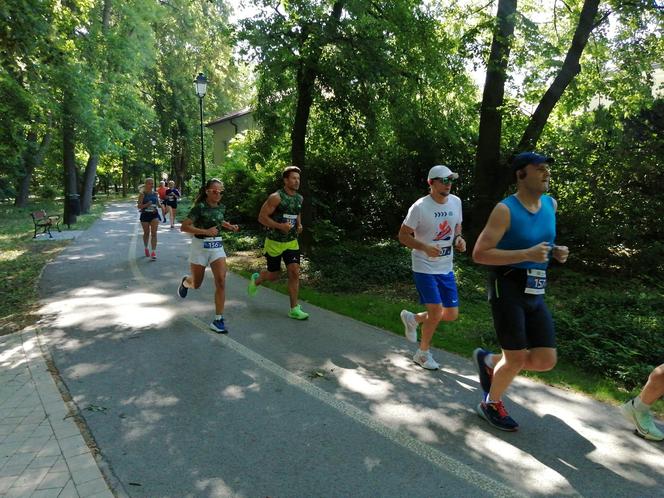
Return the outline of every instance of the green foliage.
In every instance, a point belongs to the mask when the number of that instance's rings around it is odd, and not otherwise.
[[[388,287],[409,280],[411,275],[410,260],[407,250],[394,241],[366,241],[364,242],[347,242],[343,244],[317,245],[312,251],[307,272],[307,279],[314,282],[316,286],[326,291],[345,292],[361,292],[375,286]]]
[[[256,223],[259,210],[269,194],[282,186],[281,173],[284,163],[276,158],[276,154],[266,158],[261,157],[257,151],[258,145],[262,139],[262,131],[247,131],[231,140],[227,153],[222,165],[211,169],[211,175],[224,181],[225,189],[222,201],[226,206],[228,215],[244,222]]]
[[[554,293],[553,313],[555,318],[561,357],[585,370],[603,375],[631,388],[641,385],[654,367],[660,364],[664,350],[664,316],[661,305],[664,295],[664,287],[659,283],[644,284],[637,280],[622,279],[617,282],[620,286],[617,293],[610,278],[585,277],[581,274],[569,272],[564,280],[553,285]]]
[[[343,231],[332,224],[331,220],[318,220],[311,228],[312,238],[317,246],[330,246],[339,243],[341,240],[343,235]]]
[[[617,269],[630,274],[651,273],[664,275],[664,249],[661,242],[664,238],[664,229],[660,223],[653,221],[664,213],[664,185],[661,174],[664,167],[664,103],[661,99],[625,118],[619,104],[607,108],[601,107],[546,135],[544,140],[560,150],[559,158],[554,169],[552,186],[553,194],[559,201],[559,239],[571,246],[576,254],[572,263],[581,261],[588,267]]]
[[[40,194],[41,198],[48,200],[54,200],[58,192],[52,185],[48,184],[42,186],[40,190]]]

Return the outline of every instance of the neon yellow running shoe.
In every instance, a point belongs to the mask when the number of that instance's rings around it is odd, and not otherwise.
[[[308,318],[309,314],[303,311],[302,310],[300,305],[297,305],[289,311],[288,316],[291,318],[299,320],[304,320]]]
[[[247,291],[248,295],[252,297],[256,295],[258,288],[259,287],[255,284],[255,280],[259,277],[259,273],[253,273],[251,276]]]

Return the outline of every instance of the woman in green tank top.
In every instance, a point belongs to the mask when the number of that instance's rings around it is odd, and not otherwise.
[[[228,333],[223,314],[225,305],[226,256],[221,235],[221,228],[237,232],[239,227],[224,220],[225,206],[220,202],[224,184],[219,180],[214,178],[208,181],[195,200],[193,206],[181,226],[181,232],[193,234],[189,258],[191,274],[183,277],[178,288],[178,297],[185,298],[190,288],[197,289],[201,286],[204,278],[206,266],[210,266],[214,277],[215,287],[215,318],[210,324],[211,329],[219,333]]]

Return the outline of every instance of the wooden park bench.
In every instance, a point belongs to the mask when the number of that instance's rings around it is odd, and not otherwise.
[[[48,233],[49,237],[52,238],[51,229],[53,227],[57,228],[58,232],[61,231],[59,227],[60,219],[59,215],[48,216],[44,210],[41,210],[30,213],[34,224],[34,234],[33,238],[36,238],[39,229],[42,232],[39,233]]]

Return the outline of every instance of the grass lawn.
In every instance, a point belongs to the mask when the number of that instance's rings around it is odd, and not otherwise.
[[[49,214],[63,216],[63,200],[40,200],[34,199],[24,208],[17,208],[8,203],[0,204],[0,284],[0,335],[16,332],[33,323],[38,319],[36,315],[38,297],[37,292],[37,284],[44,266],[58,255],[72,241],[68,240],[43,240],[44,235],[37,236],[40,240],[33,239],[34,227],[30,213],[34,211],[44,209]],[[89,214],[78,216],[76,224],[71,226],[71,230],[83,230],[89,227],[103,212],[105,202],[113,197],[98,196]],[[61,231],[68,231],[67,225],[60,224]]]

